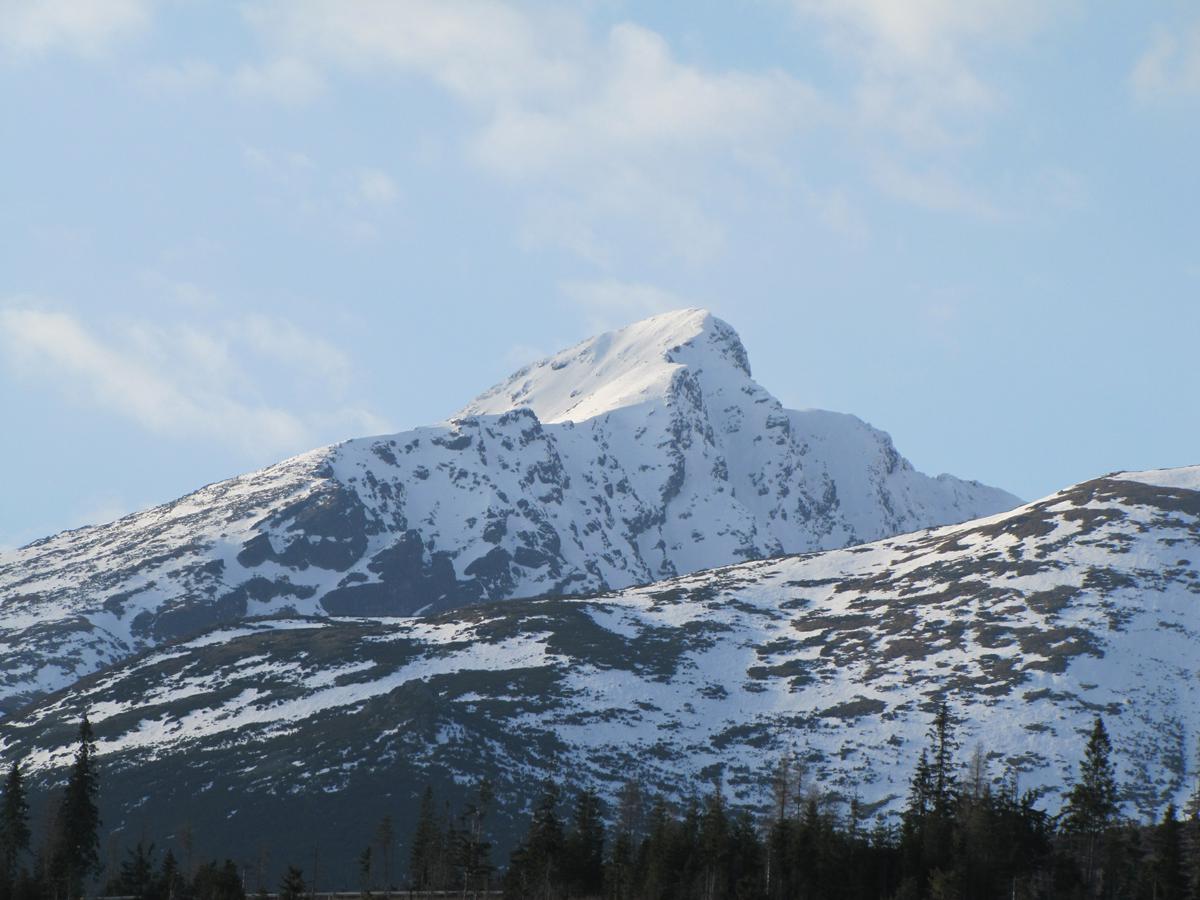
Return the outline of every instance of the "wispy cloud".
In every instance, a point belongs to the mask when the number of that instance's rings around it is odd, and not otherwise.
[[[900,165],[890,161],[883,161],[875,167],[875,180],[880,189],[894,198],[930,211],[960,213],[979,220],[996,221],[1010,215],[984,193],[946,171],[930,168],[919,170]]]
[[[630,247],[649,246],[698,263],[720,254],[726,244],[726,206],[751,191],[798,187],[799,208],[842,236],[861,241],[870,225],[845,195],[813,181],[796,150],[807,135],[825,133],[859,147],[868,179],[889,196],[952,215],[992,216],[979,187],[911,173],[940,171],[945,158],[977,143],[990,116],[1007,103],[983,61],[992,48],[1022,43],[1056,18],[1067,0],[983,0],[966,4],[950,0],[784,0],[805,28],[817,29],[837,66],[852,73],[850,88],[810,83],[780,68],[720,68],[686,61],[659,32],[629,20],[598,30],[582,8],[482,0],[354,0],[249,0],[242,15],[261,39],[263,58],[224,70],[194,62],[149,71],[146,82],[160,90],[218,87],[240,97],[292,105],[308,103],[352,78],[399,72],[439,86],[464,112],[469,123],[461,149],[467,159],[513,189],[523,245],[562,249],[604,268],[613,268]],[[362,170],[348,195],[363,207],[391,205],[401,187],[382,170]],[[366,241],[380,236],[378,223],[356,214],[338,225],[345,236]],[[886,178],[873,171],[880,156],[887,159]],[[280,160],[272,159],[261,167],[280,171]]]
[[[332,389],[324,396],[336,398],[350,380],[350,364],[345,355],[326,341],[306,333],[290,322],[251,315],[204,328],[180,324],[167,327],[138,320],[112,332],[103,332],[71,313],[18,302],[0,308],[0,345],[5,363],[17,376],[49,386],[72,401],[114,414],[149,432],[170,437],[199,438],[259,454],[301,451],[312,444],[318,435],[332,427],[385,431],[385,423],[367,410],[320,400],[300,410],[266,399],[270,386],[252,376],[252,367],[264,363],[281,378],[314,381]]]
[[[189,59],[176,62],[161,63],[150,65],[142,71],[140,80],[143,88],[152,93],[173,96],[210,88],[222,82],[224,77],[220,69],[212,63],[203,60]]]
[[[380,0],[260,0],[245,7],[245,15],[273,47],[285,48],[294,55],[314,58],[351,70],[398,68],[428,76],[455,95],[474,103],[492,104],[535,93],[545,95],[570,86],[579,75],[572,58],[579,47],[578,25],[571,16],[553,13],[540,17],[498,0],[409,0],[401,4]]]
[[[21,59],[58,51],[94,57],[105,52],[115,43],[144,29],[149,22],[152,4],[149,0],[0,0],[0,58]]]
[[[272,51],[350,73],[391,69],[421,76],[445,89],[475,120],[466,153],[482,169],[517,187],[528,218],[523,236],[529,244],[555,244],[599,262],[612,253],[604,237],[633,224],[684,257],[703,258],[721,247],[721,227],[709,204],[712,167],[753,177],[763,162],[780,153],[787,140],[821,113],[817,91],[782,71],[711,70],[682,62],[658,32],[627,21],[595,35],[578,12],[481,0],[416,0],[402,4],[305,0],[301,2],[259,2],[246,13]],[[566,221],[578,223],[565,231],[553,223]]]
[[[1176,98],[1200,98],[1200,19],[1186,27],[1174,32],[1161,28],[1156,31],[1147,48],[1134,66],[1130,74],[1130,83],[1137,97],[1144,101],[1158,101]]]
[[[257,355],[286,367],[305,370],[340,391],[349,387],[353,371],[349,357],[341,350],[322,338],[308,333],[288,321],[252,313],[229,324],[225,330],[228,341],[243,344]]]
[[[216,92],[241,100],[290,106],[303,106],[323,96],[328,88],[325,78],[318,69],[306,61],[292,57],[277,57],[254,63],[244,63],[231,68],[224,68],[206,60],[189,59],[156,63],[145,66],[140,73],[140,85],[147,93],[171,98],[206,92]]]
[[[615,26],[595,49],[590,66],[579,71],[578,89],[562,92],[560,103],[508,102],[497,107],[476,142],[476,155],[485,165],[511,178],[538,175],[552,168],[629,166],[634,161],[667,154],[676,159],[700,152],[722,151],[729,155],[763,145],[799,126],[816,108],[816,93],[785,73],[708,72],[679,62],[662,36],[636,24],[626,23]]]
[[[325,169],[304,152],[293,150],[270,150],[255,146],[243,147],[243,161],[248,168],[262,174],[272,185],[276,201],[293,209],[307,220],[329,228],[337,235],[355,244],[369,244],[380,238],[401,197],[401,189],[392,175],[380,168],[370,167]]]
[[[381,170],[372,168],[365,168],[356,173],[354,189],[351,195],[351,201],[378,207],[384,207],[393,205],[399,197],[399,189],[394,179],[387,173]]]
[[[826,29],[826,39],[840,58],[847,60],[857,69],[858,82],[853,101],[861,124],[894,133],[911,146],[926,149],[957,145],[973,139],[981,116],[993,111],[1002,103],[1002,95],[983,73],[977,58],[988,47],[1022,41],[1051,21],[1063,7],[1061,0],[910,0],[901,4],[890,0],[791,0],[804,21],[816,21]]]
[[[270,101],[287,105],[303,105],[325,94],[326,84],[320,72],[304,60],[288,57],[269,60],[263,64],[241,66],[231,75],[230,84],[236,94],[249,99]]]
[[[832,188],[827,190],[809,190],[807,195],[810,208],[814,211],[818,222],[829,231],[854,244],[861,244],[869,238],[870,230],[865,217],[858,205],[844,189]]]
[[[293,182],[306,176],[317,167],[311,156],[299,151],[272,151],[256,146],[245,146],[242,152],[243,159],[247,166],[262,173],[279,182]]]

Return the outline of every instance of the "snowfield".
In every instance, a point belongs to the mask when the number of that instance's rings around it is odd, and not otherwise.
[[[497,782],[501,816],[518,816],[536,779],[550,775],[612,791],[631,774],[679,799],[719,776],[731,801],[757,808],[766,800],[766,770],[784,752],[795,752],[805,764],[807,784],[837,810],[855,796],[871,811],[884,816],[897,812],[937,701],[945,697],[959,720],[963,760],[981,743],[993,780],[1015,771],[1023,788],[1038,788],[1051,811],[1074,775],[1093,716],[1104,715],[1113,739],[1125,810],[1138,817],[1157,816],[1168,802],[1181,803],[1192,789],[1200,730],[1200,493],[1177,485],[1196,483],[1200,467],[1154,474],[1121,473],[1081,484],[999,515],[837,550],[743,563],[595,596],[497,602],[428,617],[291,617],[246,623],[146,653],[9,720],[3,754],[29,760],[35,779],[52,779],[68,759],[73,728],[85,709],[93,717],[117,819],[125,828],[144,828],[157,814],[139,800],[149,795],[169,810],[204,794],[222,817],[236,799],[240,832],[286,819],[303,798],[320,795],[331,828],[405,806],[428,783],[461,787],[486,774]]]
[[[746,352],[733,329],[701,309],[665,314],[589,340],[515,373],[439,425],[319,449],[105,525],[64,532],[0,557],[0,711],[10,712],[116,662],[219,626],[263,616],[426,616],[481,602],[542,595],[583,594],[625,588],[720,565],[787,554],[836,548],[1012,509],[1019,501],[1003,491],[944,475],[932,479],[914,470],[884,434],[852,416],[816,410],[787,410],[752,379]]]

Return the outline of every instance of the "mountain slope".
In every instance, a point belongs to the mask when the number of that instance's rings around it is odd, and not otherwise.
[[[1075,770],[1093,716],[1103,714],[1113,737],[1127,811],[1149,816],[1190,790],[1190,761],[1200,735],[1200,491],[1199,468],[1101,477],[1001,515],[840,550],[746,563],[597,597],[507,601],[422,619],[288,619],[252,622],[159,650],[105,672],[6,724],[4,755],[25,757],[42,783],[69,761],[71,732],[84,709],[93,717],[108,783],[108,820],[133,834],[176,827],[182,804],[230,844],[269,831],[284,848],[313,828],[350,858],[380,815],[397,815],[404,835],[415,797],[428,780],[451,792],[483,773],[497,780],[501,816],[516,816],[531,784],[548,772],[609,790],[631,773],[679,797],[720,770],[733,800],[753,806],[766,800],[765,768],[789,748],[804,758],[811,781],[837,801],[857,795],[869,810],[897,810],[937,699],[946,698],[960,718],[964,757],[981,740],[995,780],[1012,767],[1025,787],[1045,787],[1050,809]]]
[[[67,532],[0,557],[0,709],[10,709],[136,652],[225,622],[286,611],[302,615],[423,615],[482,601],[619,588],[730,562],[841,546],[1008,509],[1019,501],[1002,491],[947,476],[924,477],[896,452],[888,436],[850,416],[820,411],[788,411],[751,379],[746,353],[731,327],[699,309],[659,316],[590,340],[523,370],[443,424],[394,435],[347,441],[196,492],[178,501],[106,525]]]

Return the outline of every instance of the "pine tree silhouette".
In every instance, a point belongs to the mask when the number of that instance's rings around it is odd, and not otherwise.
[[[86,713],[80,724],[77,749],[66,787],[55,820],[50,848],[48,868],[51,881],[56,893],[69,898],[82,896],[85,880],[99,869],[99,835],[100,819],[97,805],[98,783],[94,762],[95,750],[94,735]]]
[[[3,796],[0,800],[0,895],[9,896],[16,878],[21,856],[29,847],[31,835],[29,825],[29,807],[25,792],[23,778],[19,764],[14,762],[4,783]]]

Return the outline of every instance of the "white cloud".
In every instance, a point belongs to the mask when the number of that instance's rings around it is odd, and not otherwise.
[[[379,168],[365,167],[330,171],[320,166],[307,154],[297,151],[268,150],[260,147],[246,146],[241,153],[247,167],[261,173],[272,183],[273,201],[281,204],[306,221],[328,230],[350,244],[372,244],[385,235],[384,222],[401,197],[401,188],[391,175]]]
[[[1033,189],[1036,198],[1043,206],[1047,204],[1061,210],[1075,211],[1085,209],[1091,204],[1091,189],[1087,179],[1081,172],[1062,166],[1046,166],[1041,169],[1034,180]]]
[[[230,76],[230,83],[236,95],[249,99],[274,102],[286,105],[302,105],[322,95],[326,89],[325,80],[318,70],[304,60],[287,57],[271,60],[260,65],[242,65]]]
[[[372,206],[385,207],[395,203],[399,195],[399,191],[393,178],[382,170],[366,168],[361,170],[357,173],[353,199]]]
[[[860,244],[870,238],[870,229],[864,216],[856,204],[844,190],[835,188],[823,191],[810,191],[808,197],[810,206],[815,213],[819,223],[828,230],[854,244]]]
[[[924,149],[951,146],[973,139],[979,117],[999,107],[1003,98],[979,73],[977,57],[983,49],[999,44],[1020,42],[1044,26],[1064,6],[1062,0],[907,0],[791,0],[803,18],[820,22],[837,57],[851,61],[859,76],[854,101],[862,124],[896,133],[910,145]]]
[[[712,170],[719,167],[727,179],[760,173],[791,136],[821,114],[816,92],[783,72],[712,71],[681,62],[659,34],[633,23],[619,24],[598,38],[590,34],[580,11],[541,6],[535,9],[487,0],[413,0],[407,3],[304,1],[257,3],[247,13],[272,52],[355,73],[383,68],[425,78],[442,87],[474,117],[477,126],[469,139],[469,156],[483,168],[518,185],[530,219],[523,234],[527,244],[556,244],[595,260],[611,255],[603,234],[621,231],[631,222],[675,252],[698,259],[720,248],[722,233],[713,211]],[[578,223],[570,228],[544,227],[551,221]]]
[[[1147,49],[1136,63],[1130,75],[1130,83],[1137,97],[1144,101],[1155,101],[1173,98],[1200,98],[1200,20],[1174,34],[1164,29],[1158,30]]]
[[[225,329],[232,339],[244,343],[258,355],[284,365],[309,370],[339,391],[346,389],[350,384],[353,368],[348,356],[328,341],[307,333],[288,321],[256,314],[251,314],[231,324]]]
[[[521,239],[525,247],[559,247],[607,269],[614,264],[615,253],[612,242],[604,236],[615,234],[652,242],[656,249],[664,249],[684,260],[699,263],[720,253],[727,239],[721,220],[701,202],[717,193],[710,184],[707,192],[695,183],[704,176],[681,163],[682,171],[673,173],[656,167],[625,166],[614,170],[581,171],[576,179],[565,175],[546,183],[533,183],[533,198],[528,207]]]
[[[325,79],[318,69],[304,60],[282,56],[257,64],[243,64],[231,70],[223,69],[210,62],[195,59],[149,65],[141,71],[139,82],[148,93],[169,97],[206,92],[222,92],[237,99],[290,106],[301,106],[321,97],[327,90]]]
[[[144,287],[158,298],[178,307],[198,311],[215,309],[218,305],[218,299],[213,292],[192,282],[169,278],[157,270],[148,269],[139,273],[137,280]]]
[[[870,40],[872,54],[912,66],[945,68],[962,62],[966,43],[975,40],[1011,40],[1024,38],[1047,21],[1057,4],[1036,0],[975,0],[967,4],[959,0],[909,0],[902,4],[887,0],[792,0],[801,14],[817,16],[854,29]]]
[[[247,7],[246,16],[274,45],[285,47],[291,52],[309,54],[347,68],[359,70],[381,66],[404,69],[427,76],[462,98],[472,102],[493,103],[568,85],[579,74],[571,61],[570,20],[552,14],[537,19],[506,3],[495,0],[407,0],[402,4],[383,0],[266,0]]]
[[[894,198],[931,211],[956,213],[987,221],[994,221],[1004,218],[1008,213],[981,192],[940,169],[915,170],[885,160],[875,167],[875,180],[880,189]]]
[[[241,402],[222,393],[180,383],[167,362],[173,354],[169,348],[152,346],[143,334],[134,342],[143,353],[130,355],[124,348],[103,342],[70,314],[18,308],[0,311],[0,338],[7,348],[6,359],[22,374],[52,382],[72,395],[128,419],[147,430],[160,434],[188,437],[214,437],[244,447],[292,448],[305,442],[305,428],[297,418],[284,410]],[[184,352],[196,363],[195,346]]]
[[[151,0],[0,0],[0,59],[6,56],[25,58],[55,51],[62,51],[88,56],[100,55],[114,43],[142,30],[150,19]]]
[[[302,179],[317,168],[315,163],[307,154],[297,151],[273,152],[260,147],[248,146],[243,148],[242,157],[248,167],[264,173],[273,180],[283,183],[291,184]]]
[[[648,284],[610,280],[568,282],[561,285],[562,291],[583,313],[588,328],[593,331],[609,330],[656,314],[693,305],[671,292]]]
[[[612,251],[598,233],[597,229],[586,212],[574,204],[565,200],[543,195],[527,203],[524,213],[524,221],[519,233],[518,242],[525,249],[554,247],[565,250],[577,257],[599,267],[608,268],[612,263]]]
[[[484,117],[475,152],[484,163],[509,175],[529,174],[544,168],[651,151],[687,152],[698,146],[732,145],[788,130],[813,109],[816,93],[781,72],[754,75],[735,71],[712,73],[679,62],[659,34],[633,23],[617,24],[600,43],[590,39],[581,20],[547,11],[536,17],[514,6],[488,0],[415,0],[403,4],[309,0],[305,2],[263,3],[251,8],[250,17],[272,44],[299,58],[304,56],[354,70],[383,65],[422,75],[441,85]]]
[[[384,431],[384,422],[365,409],[332,402],[346,387],[351,374],[348,358],[326,341],[305,333],[287,321],[251,315],[211,328],[134,322],[114,334],[100,334],[75,315],[21,303],[0,308],[0,345],[3,359],[16,375],[49,385],[76,402],[123,417],[147,431],[164,436],[214,441],[257,454],[295,452],[315,444],[317,435],[332,428],[350,427]],[[270,367],[281,382],[313,382],[328,390],[299,411],[263,398],[274,385],[257,381],[250,374],[251,365]]]
[[[223,76],[217,66],[206,61],[193,59],[174,63],[158,64],[147,67],[141,74],[141,85],[150,93],[173,96],[207,89],[220,83]]]
[[[582,89],[565,93],[558,104],[509,103],[497,108],[477,141],[476,154],[484,164],[508,176],[539,175],[552,167],[587,167],[621,168],[649,156],[668,155],[675,158],[716,150],[733,153],[766,145],[800,125],[817,110],[816,93],[780,71],[761,75],[736,72],[709,73],[675,60],[666,42],[653,31],[628,23],[615,26],[592,60],[591,68],[579,81]]]

